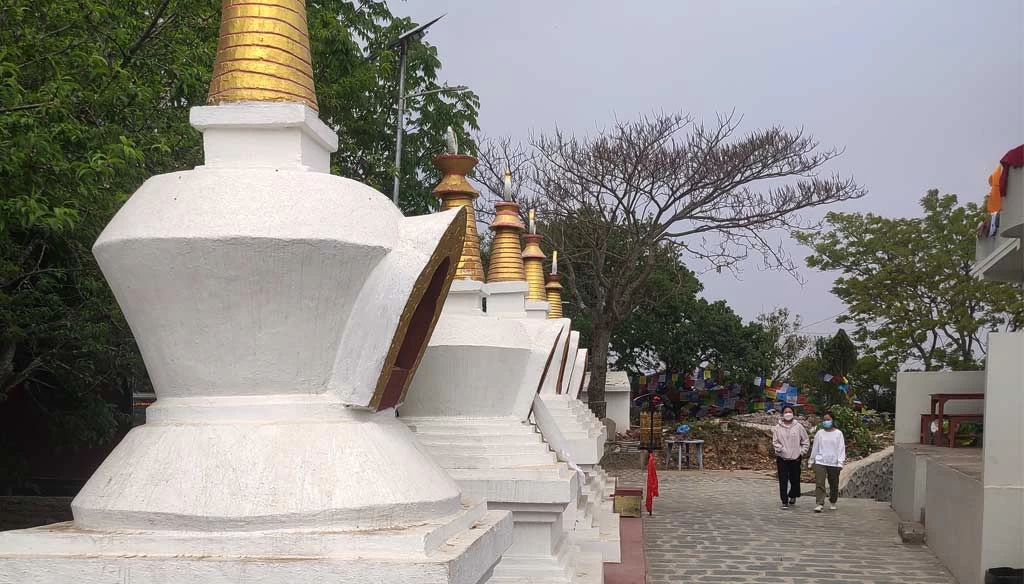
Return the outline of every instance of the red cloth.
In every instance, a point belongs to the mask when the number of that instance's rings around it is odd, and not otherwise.
[[[656,469],[656,463],[654,453],[650,451],[648,460],[647,473],[646,498],[645,505],[650,515],[653,511],[653,498],[659,495],[659,484]]]
[[[1002,167],[1002,179],[1000,183],[1000,195],[1006,197],[1006,178],[1009,168],[1021,167],[1024,166],[1024,145],[1012,149],[1005,154],[1000,161]]]

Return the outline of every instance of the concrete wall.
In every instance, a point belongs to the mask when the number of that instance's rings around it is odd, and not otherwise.
[[[894,448],[893,459],[893,482],[892,507],[901,520],[921,522],[922,518],[922,511],[925,504],[926,456],[917,453],[910,447],[897,444]]]
[[[626,372],[618,371],[607,371],[605,394],[607,417],[614,421],[617,434],[625,432],[630,428],[630,389],[629,380]],[[579,398],[582,402],[588,403],[588,396],[586,389],[589,382],[589,372],[584,383],[583,391]]]
[[[932,459],[927,459],[926,524],[927,545],[958,580],[960,584],[983,584],[983,572],[981,555],[983,526],[983,490],[981,482]]]
[[[1020,423],[1024,412],[1024,342],[1024,333],[992,333],[989,337],[986,371],[986,383],[984,452],[984,525],[982,537],[982,569],[1004,566],[1024,568],[1024,426]]]
[[[895,443],[918,443],[920,439],[920,415],[929,412],[930,394],[941,393],[985,393],[985,371],[944,371],[942,372],[902,372],[898,374],[896,400]],[[983,414],[984,405],[983,401],[950,401],[945,404],[945,412],[951,414]]]

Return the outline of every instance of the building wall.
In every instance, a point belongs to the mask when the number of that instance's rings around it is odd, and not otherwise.
[[[893,484],[892,507],[901,520],[920,522],[922,518],[922,510],[925,504],[926,456],[918,454],[908,447],[897,444],[894,448]]]
[[[630,387],[627,372],[619,371],[608,371],[606,381],[605,396],[607,412],[607,417],[614,421],[616,433],[623,433],[630,428]],[[588,402],[588,396],[586,389],[589,379],[584,384],[584,390],[581,394],[579,399],[584,402]]]
[[[1024,426],[1021,422],[1024,410],[1024,333],[992,333],[989,337],[986,371],[986,387],[984,437],[984,528],[982,536],[982,569],[1005,566],[1024,568]]]
[[[920,416],[929,412],[930,394],[941,393],[985,393],[985,371],[944,371],[942,372],[900,372],[897,379],[895,443],[918,443],[920,439]],[[984,401],[950,401],[945,404],[945,412],[951,414],[982,414],[984,409]]]
[[[932,459],[927,460],[926,516],[925,521],[927,544],[941,562],[948,568],[961,584],[983,584],[983,573],[981,559],[983,524],[983,490],[981,482]]]

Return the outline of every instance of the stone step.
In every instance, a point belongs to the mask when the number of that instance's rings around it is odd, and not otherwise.
[[[451,454],[435,453],[428,446],[428,450],[441,466],[445,468],[452,468],[469,469],[508,468],[556,464],[558,462],[554,453],[550,451],[544,454],[531,454],[527,455],[519,454],[500,454],[496,455],[486,454],[479,455],[473,454]]]
[[[463,454],[486,455],[511,455],[532,456],[536,455],[545,456],[552,451],[546,443],[540,442],[531,444],[513,443],[495,443],[491,444],[467,442],[454,443],[450,442],[434,442],[436,441],[420,440],[434,456],[438,456]]]
[[[539,438],[539,434],[532,425],[525,425],[521,427],[513,426],[496,426],[456,425],[424,423],[415,423],[407,423],[411,430],[418,434],[443,434],[459,436],[463,435],[470,436],[535,436]]]

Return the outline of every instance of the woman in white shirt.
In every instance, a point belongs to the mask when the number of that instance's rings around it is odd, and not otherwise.
[[[822,512],[826,494],[825,485],[828,480],[830,509],[835,511],[838,498],[838,489],[839,475],[846,458],[846,451],[843,433],[834,426],[832,412],[824,412],[823,417],[822,428],[814,436],[812,449],[808,463],[814,468],[816,485],[815,493],[817,505],[814,510],[818,513]]]

